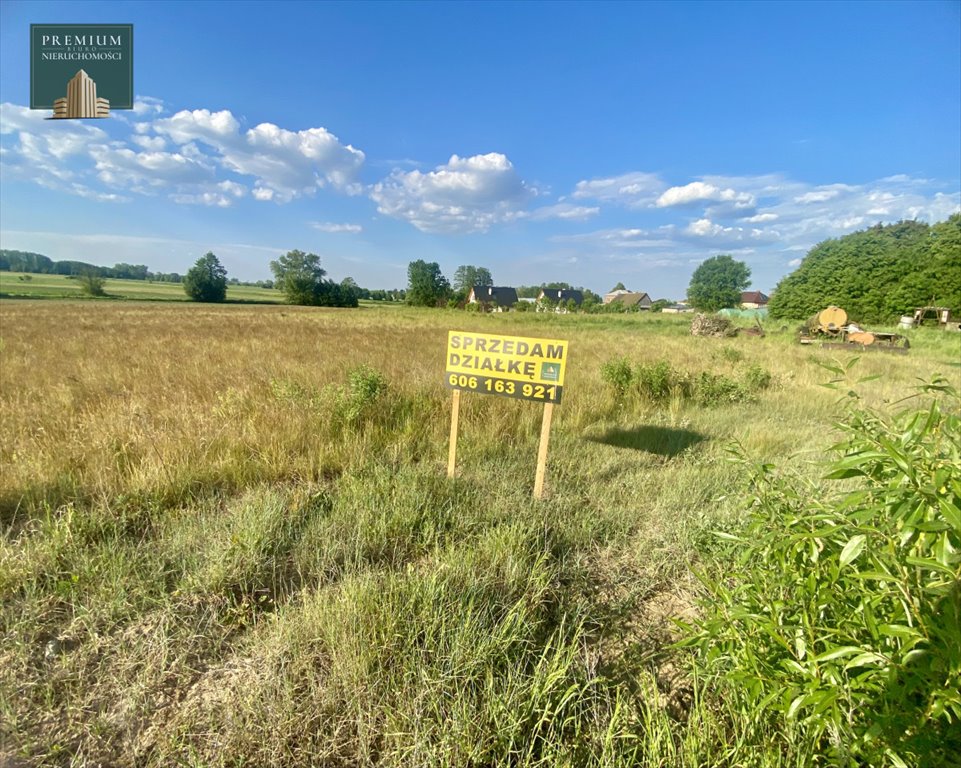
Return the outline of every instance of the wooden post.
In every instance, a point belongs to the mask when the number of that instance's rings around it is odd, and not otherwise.
[[[534,497],[537,499],[543,499],[543,489],[546,470],[546,463],[550,430],[553,407],[553,403],[545,403],[537,462],[534,489]]]
[[[453,478],[455,474],[456,458],[456,448],[458,433],[459,405],[461,391],[457,389],[453,389],[453,394],[450,439],[447,477]]]

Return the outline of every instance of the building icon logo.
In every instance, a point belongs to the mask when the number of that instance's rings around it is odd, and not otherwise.
[[[67,85],[67,96],[59,98],[54,101],[54,118],[104,118],[109,116],[109,100],[102,97],[98,98],[96,84],[84,70],[80,69]]]
[[[559,379],[560,368],[559,364],[544,362],[541,366],[541,379],[545,381],[550,381],[557,382]]]
[[[133,109],[133,24],[30,24],[30,109],[52,109],[54,119],[76,119],[107,118],[112,110]]]

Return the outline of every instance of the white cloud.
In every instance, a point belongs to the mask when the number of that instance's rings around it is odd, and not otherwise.
[[[462,158],[454,154],[448,162],[427,173],[416,170],[408,172],[395,171],[386,179],[370,188],[370,197],[378,204],[378,211],[391,217],[406,220],[423,232],[483,232],[495,224],[518,219],[525,215],[523,207],[534,194],[518,175],[507,157],[498,152]]]
[[[170,196],[174,202],[192,205],[214,205],[220,208],[226,208],[232,205],[236,198],[244,197],[247,193],[247,188],[242,184],[232,181],[223,181],[217,184],[216,190],[211,190],[194,194],[175,194]]]
[[[706,218],[702,218],[690,223],[684,230],[684,234],[697,238],[706,238],[716,245],[742,244],[747,242],[772,241],[778,237],[778,232],[756,228],[748,228],[737,226],[723,226]]]
[[[705,201],[711,201],[729,203],[738,208],[745,208],[754,206],[754,196],[747,193],[740,193],[731,188],[723,189],[711,184],[700,181],[695,181],[683,186],[672,187],[664,192],[654,204],[660,208],[674,206],[686,206]]]
[[[235,189],[253,187],[254,199],[284,202],[327,186],[350,195],[363,190],[356,178],[365,154],[341,142],[323,127],[292,131],[264,122],[247,131],[230,111],[183,110],[169,117],[157,117],[164,109],[162,100],[137,96],[132,117],[102,122],[103,128],[75,121],[46,120],[46,113],[11,104],[0,105],[0,129],[17,140],[12,144],[5,142],[3,149],[4,172],[19,178],[27,178],[41,185],[96,199],[117,200],[123,191],[153,195],[164,193],[178,203],[226,206],[238,198]],[[108,189],[95,189],[90,182],[102,184]],[[225,181],[238,187],[222,188]]]
[[[133,106],[133,113],[138,117],[160,114],[164,111],[163,100],[147,96],[136,96]]]
[[[353,195],[360,190],[356,177],[365,159],[364,153],[348,145],[341,144],[337,137],[322,127],[291,131],[270,123],[262,123],[244,132],[236,118],[227,110],[216,112],[200,109],[180,111],[171,117],[154,121],[151,127],[156,133],[167,136],[177,144],[202,144],[213,149],[220,164],[226,169],[240,175],[254,177],[258,188],[271,190],[273,194],[268,198],[259,192],[257,199],[272,199],[284,202],[304,194],[311,194],[321,187],[328,185]]]
[[[145,149],[150,150],[159,151],[165,149],[167,144],[166,140],[162,137],[158,136],[153,137],[145,135],[131,135],[131,141],[135,144]]]
[[[539,207],[530,212],[528,218],[535,221],[542,221],[555,219],[581,221],[593,217],[599,213],[600,208],[596,206],[578,206],[562,202],[552,205]]]
[[[749,223],[765,223],[777,220],[779,218],[778,214],[772,213],[763,213],[744,218],[744,222]]]
[[[838,198],[842,193],[847,192],[854,191],[856,188],[841,184],[816,187],[814,190],[800,195],[794,198],[794,202],[801,204],[808,204],[826,202]]]
[[[604,202],[609,202],[630,207],[644,207],[656,200],[666,185],[655,173],[635,172],[613,177],[579,181],[576,185],[572,196],[577,199],[592,199]]]
[[[93,159],[97,177],[102,183],[114,189],[127,187],[140,192],[163,187],[214,182],[215,172],[213,165],[200,160],[190,158],[176,152],[163,152],[151,151],[137,152],[121,145],[105,144],[90,146],[89,155]],[[180,190],[177,194],[180,198],[186,195]]]
[[[319,231],[327,233],[346,233],[355,234],[363,231],[363,226],[358,224],[344,223],[320,222],[311,222],[310,226]]]

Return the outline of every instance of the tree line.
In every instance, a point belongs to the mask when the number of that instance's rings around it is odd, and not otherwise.
[[[78,277],[86,275],[93,275],[104,278],[139,280],[179,283],[183,281],[183,276],[175,272],[167,273],[152,273],[147,266],[122,263],[118,263],[111,267],[100,266],[80,261],[69,260],[55,261],[44,255],[31,252],[5,249],[0,251],[0,271],[7,271],[40,274],[51,274]]]
[[[809,317],[830,305],[842,306],[850,317],[865,323],[891,322],[919,307],[930,305],[948,307],[954,315],[961,314],[961,214],[954,214],[948,220],[931,225],[917,221],[902,221],[888,225],[881,224],[835,239],[826,240],[813,247],[795,271],[781,280],[771,298],[769,308],[772,317],[799,319]]]

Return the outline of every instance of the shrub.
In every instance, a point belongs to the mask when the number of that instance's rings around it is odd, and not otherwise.
[[[744,384],[750,391],[755,392],[769,388],[772,382],[772,375],[758,364],[752,364],[747,370],[744,376]]]
[[[622,400],[631,393],[638,395],[651,403],[662,403],[672,399],[681,400],[693,400],[698,404],[707,407],[753,400],[757,392],[770,386],[771,374],[758,365],[752,365],[745,374],[742,382],[724,375],[705,371],[695,375],[671,367],[667,361],[660,361],[650,364],[639,364],[634,368],[626,357],[611,359],[601,367],[601,377],[610,386],[616,399]]]
[[[650,365],[641,365],[637,367],[636,376],[639,391],[644,397],[653,402],[662,402],[668,399],[674,392],[678,392],[683,397],[687,396],[690,389],[690,383],[688,377],[681,372],[675,370],[665,361],[660,361]]]
[[[696,649],[698,662],[746,720],[787,733],[804,754],[828,755],[832,765],[950,765],[961,751],[961,399],[955,389],[939,381],[922,389],[936,396],[924,407],[890,416],[855,405],[842,428],[848,433],[826,479],[856,481],[856,488],[830,493],[779,478],[769,464],[753,469],[749,519],[742,534],[722,536],[731,545],[726,572],[703,577],[710,596],[703,603],[704,617],[691,627],[685,644]]]
[[[707,372],[701,372],[696,379],[695,388],[695,398],[698,404],[704,406],[711,406],[728,403],[737,403],[751,398],[750,394],[743,386],[733,379],[724,375]]]
[[[339,411],[342,419],[347,423],[356,423],[365,420],[374,415],[375,408],[381,401],[388,390],[388,383],[386,377],[380,372],[367,365],[362,365],[348,372],[346,388],[341,392]]]
[[[87,295],[95,297],[101,297],[106,295],[105,288],[105,279],[90,270],[81,274],[78,278],[79,285],[82,292]]]
[[[625,357],[610,360],[602,365],[601,372],[602,380],[614,390],[615,397],[619,399],[624,397],[630,388],[634,377],[632,368],[629,360]]]

